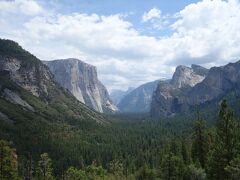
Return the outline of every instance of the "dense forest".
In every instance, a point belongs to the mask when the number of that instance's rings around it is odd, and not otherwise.
[[[35,135],[30,131],[25,133],[28,139],[25,139],[25,143],[20,143],[10,140],[18,137],[9,137],[0,141],[0,180],[19,179],[42,179],[46,180],[55,179],[75,180],[82,179],[155,179],[171,180],[214,179],[218,180],[225,179],[239,179],[240,175],[240,135],[238,119],[234,116],[234,112],[229,108],[225,99],[219,108],[218,116],[214,125],[209,125],[207,117],[201,113],[195,113],[195,119],[181,119],[174,118],[166,120],[152,120],[146,115],[127,115],[109,116],[109,125],[96,127],[81,131],[75,125],[75,129],[71,129],[71,134],[64,131],[56,135],[55,141],[51,143],[51,138],[46,138],[44,132],[37,140]],[[44,127],[39,127],[39,129],[44,129]]]

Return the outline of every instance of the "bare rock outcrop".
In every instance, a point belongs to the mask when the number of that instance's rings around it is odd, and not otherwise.
[[[104,85],[98,80],[97,71],[96,67],[76,59],[71,58],[71,59],[56,60],[50,61],[43,61],[49,67],[51,71],[54,75],[55,80],[62,86],[67,89],[80,101],[95,110],[99,112],[114,112],[118,110],[111,100],[109,96],[108,92]]]

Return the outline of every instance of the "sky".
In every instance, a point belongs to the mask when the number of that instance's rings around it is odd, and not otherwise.
[[[144,83],[160,79],[172,78],[171,77],[177,65],[185,65],[198,64],[209,68],[213,66],[219,66],[230,62],[234,62],[240,59],[240,0],[201,0],[203,1],[192,0],[90,0],[0,0],[0,38],[11,39],[18,42],[21,46],[42,60],[48,60],[70,58],[76,58],[93,65],[97,67],[99,78],[109,90],[118,89],[125,90],[129,87],[136,87]]]

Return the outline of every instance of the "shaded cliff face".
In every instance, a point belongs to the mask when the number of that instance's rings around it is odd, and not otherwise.
[[[112,102],[110,98],[107,90],[102,83],[98,80],[96,67],[83,62],[77,59],[63,59],[65,60],[43,61],[49,67],[51,71],[54,75],[55,80],[62,86],[70,91],[78,100],[97,111],[102,112],[113,112],[118,111],[116,107]]]
[[[200,83],[193,87],[188,93],[187,100],[187,104],[192,105],[204,104],[204,103],[213,101],[214,100],[220,98],[230,92],[235,91],[239,91],[240,89],[240,61],[239,61],[235,63],[230,63],[224,66],[220,67],[215,67],[211,68],[209,72],[207,77]]]
[[[160,83],[157,87],[155,92],[154,90],[151,106],[151,112],[152,116],[156,117],[163,116],[171,116],[178,112],[185,111],[188,107],[186,104],[188,94],[191,89],[195,86],[203,81],[208,73],[208,70],[200,66],[196,65],[192,65],[190,69],[190,67],[182,66],[178,66],[171,80],[168,82]]]
[[[158,80],[156,81],[155,81],[144,84],[133,90],[128,94],[119,102],[118,107],[121,112],[149,112],[150,110],[150,106],[152,99],[152,95],[155,90],[157,86],[160,81]]]
[[[171,80],[163,81],[156,81],[145,84],[137,88],[127,95],[119,102],[118,107],[120,111],[125,112],[148,112],[152,109],[151,111],[158,114],[163,114],[166,116],[172,114],[172,112],[178,111],[178,109],[182,109],[184,107],[178,104],[184,100],[176,98],[183,93],[188,89],[203,81],[203,80],[208,72],[208,70],[200,66],[196,65],[192,65],[191,67],[182,66],[178,66]],[[154,98],[153,96],[154,92]],[[152,98],[153,97],[153,101]]]

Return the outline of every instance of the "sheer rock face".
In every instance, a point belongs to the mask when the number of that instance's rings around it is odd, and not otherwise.
[[[187,101],[188,104],[193,105],[204,104],[202,103],[210,102],[215,99],[220,98],[230,92],[235,91],[239,91],[240,89],[240,61],[239,61],[235,63],[230,63],[224,66],[220,67],[215,67],[211,68],[208,74],[208,75],[203,81],[192,88],[191,89],[188,94]]]
[[[43,61],[49,67],[51,71],[54,75],[56,81],[62,86],[70,91],[78,100],[97,111],[102,112],[113,112],[117,111],[117,107],[113,104],[110,98],[107,90],[102,83],[98,80],[96,67],[83,62],[77,59],[63,59],[65,60]]]
[[[155,90],[157,86],[160,81],[158,80],[156,81],[155,81],[144,84],[133,90],[129,93],[119,102],[118,107],[120,111],[125,112],[136,112],[134,113],[141,112],[149,112],[152,99],[152,95]]]
[[[191,67],[182,66],[178,66],[171,80],[163,81],[156,81],[144,84],[137,88],[127,95],[119,102],[118,107],[120,111],[125,112],[149,112],[152,105],[152,110],[150,111],[156,112],[160,111],[163,115],[170,115],[174,112],[184,107],[178,105],[179,101],[183,101],[183,99],[177,99],[178,96],[188,89],[203,81],[203,80],[208,72],[208,70],[200,66],[196,65],[192,65]],[[154,93],[154,98],[153,96]]]
[[[208,70],[200,66],[196,65],[192,65],[190,69],[190,67],[182,66],[178,66],[172,78],[169,82],[163,82],[158,85],[153,95],[151,106],[151,112],[152,116],[156,117],[163,116],[171,116],[178,112],[180,112],[185,111],[188,107],[188,106],[186,102],[190,101],[188,99],[188,94],[192,88],[196,86],[204,80],[208,73]]]
[[[47,98],[48,94],[48,85],[53,84],[53,77],[51,73],[47,67],[39,61],[35,61],[31,63],[27,63],[22,60],[16,58],[3,56],[0,56],[0,72],[3,73],[7,73],[11,80],[23,88],[29,91],[34,95],[38,97]]]
[[[176,69],[176,70],[171,81],[171,83],[174,87],[181,88],[190,86],[191,87],[195,86],[198,83],[202,81],[205,77],[204,75],[201,75],[196,72],[195,71],[193,68],[191,68],[184,66],[178,66]]]
[[[80,102],[69,92],[57,83],[56,82],[53,75],[47,65],[43,64],[40,60],[17,44],[15,41],[0,39],[0,99],[8,106],[14,109],[3,108],[4,106],[0,107],[0,119],[10,120],[13,119],[14,121],[18,119],[25,120],[33,120],[31,115],[36,114],[37,120],[41,119],[53,121],[54,120],[68,123],[69,118],[78,121],[86,121],[102,124],[108,123],[101,114],[94,111]],[[12,112],[16,107],[16,113],[12,114]],[[25,113],[20,113],[22,109]],[[7,118],[11,116],[11,119]]]

